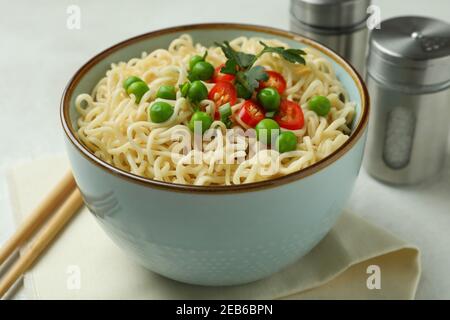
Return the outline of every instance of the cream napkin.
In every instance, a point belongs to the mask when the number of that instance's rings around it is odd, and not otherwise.
[[[228,287],[205,287],[189,285],[170,280],[144,269],[127,258],[104,233],[86,208],[83,208],[27,274],[24,282],[26,296],[31,299],[413,299],[420,275],[420,265],[419,250],[381,229],[350,213],[344,213],[330,233],[306,256],[293,265],[270,277],[247,285]],[[18,166],[12,170],[9,179],[14,210],[18,221],[22,220],[25,216],[53,186],[68,168],[67,161],[63,158],[49,158]]]

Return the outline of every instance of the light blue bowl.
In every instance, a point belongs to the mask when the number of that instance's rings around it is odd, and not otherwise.
[[[350,194],[361,165],[369,108],[368,94],[362,80],[351,66],[335,53],[314,41],[280,30],[257,26],[234,24],[204,24],[171,28],[145,34],[122,42],[100,53],[84,65],[73,77],[65,90],[61,105],[61,118],[66,137],[67,150],[75,178],[86,204],[110,237],[130,256],[149,269],[167,277],[187,283],[205,285],[232,285],[245,283],[267,277],[299,259],[311,250],[333,226],[341,212]],[[310,167],[289,175],[268,181],[229,187],[206,187],[172,184],[150,180],[115,168],[94,156],[75,136],[77,114],[74,107],[75,96],[90,91],[113,62],[126,61],[146,51],[168,47],[170,41],[184,33],[190,33],[195,41],[210,46],[215,41],[229,40],[239,36],[258,36],[268,38],[277,38],[295,48],[311,46],[322,52],[324,56],[332,62],[340,79],[349,93],[350,99],[358,103],[353,132],[349,140],[333,154]]]

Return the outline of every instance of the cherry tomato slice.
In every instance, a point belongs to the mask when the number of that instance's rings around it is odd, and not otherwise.
[[[230,105],[235,105],[237,98],[237,93],[234,85],[229,82],[222,81],[215,84],[213,88],[210,91],[207,98],[215,102],[216,108],[215,112],[215,116],[214,116],[216,120],[220,119],[219,107],[226,103],[230,103]]]
[[[224,64],[222,64],[215,69],[215,72],[213,76],[213,82],[219,82],[223,81],[228,82],[232,82],[235,78],[235,76],[234,75],[226,74],[220,72],[221,68],[224,67]]]
[[[282,127],[286,129],[293,130],[301,129],[304,125],[304,117],[303,112],[300,106],[296,103],[290,100],[282,99],[280,105],[280,110],[273,119]]]
[[[210,91],[207,98],[215,102],[216,106],[220,107],[222,105],[228,102],[230,105],[234,105],[236,103],[237,97],[237,93],[235,88],[234,85],[228,82],[217,82]]]
[[[242,106],[239,112],[239,116],[242,121],[246,124],[251,127],[255,127],[259,122],[265,118],[265,115],[263,110],[258,104],[251,100],[246,100]]]
[[[286,82],[284,78],[280,73],[273,71],[267,71],[269,78],[267,81],[261,81],[259,87],[259,89],[264,89],[262,88],[270,87],[274,88],[281,94],[285,91],[286,87]]]

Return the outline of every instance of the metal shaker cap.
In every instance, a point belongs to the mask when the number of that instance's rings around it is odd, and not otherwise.
[[[439,90],[450,85],[450,24],[432,18],[413,16],[405,16],[386,20],[381,23],[381,28],[372,30],[367,68],[370,75],[376,79],[388,85],[408,86],[412,90],[418,90],[422,92]]]
[[[294,18],[300,22],[310,26],[322,28],[350,28],[365,22],[368,16],[367,9],[371,4],[371,0],[291,0],[291,12]]]

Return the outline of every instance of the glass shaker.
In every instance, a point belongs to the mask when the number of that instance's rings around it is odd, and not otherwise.
[[[442,167],[446,155],[450,118],[450,24],[431,18],[409,16],[393,18],[382,22],[380,29],[373,30],[371,34],[367,67],[367,83],[372,103],[365,159],[365,169],[374,177],[385,182],[395,184],[412,184],[420,182],[437,175]]]

